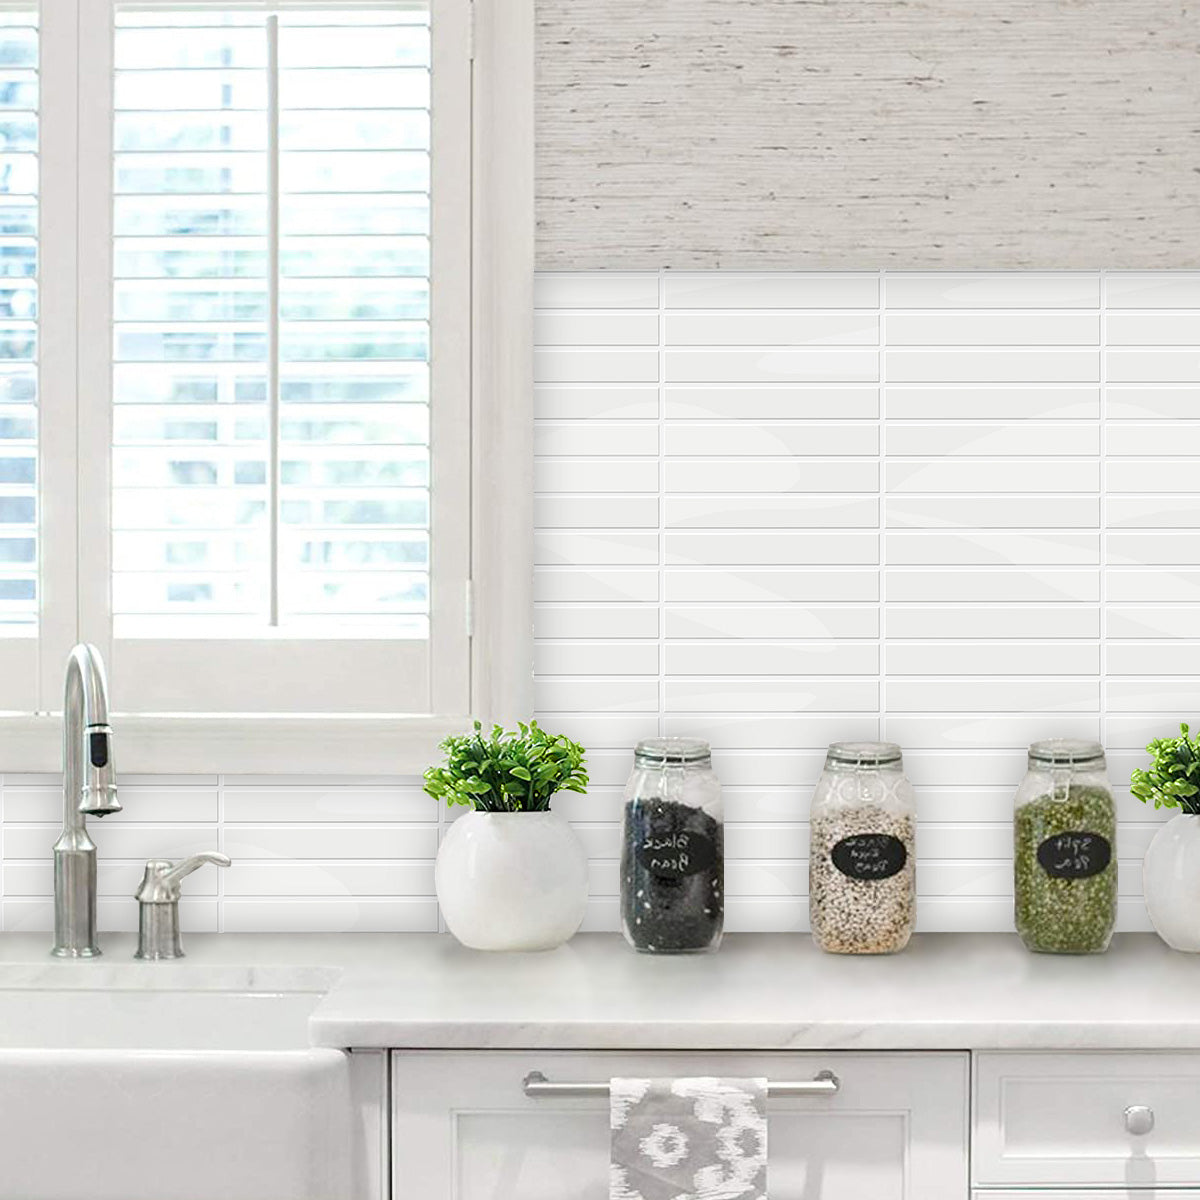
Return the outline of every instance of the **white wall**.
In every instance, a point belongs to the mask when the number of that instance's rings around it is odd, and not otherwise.
[[[635,739],[662,731],[710,736],[728,800],[728,909],[730,929],[803,928],[808,800],[828,740],[860,736],[898,739],[919,794],[920,926],[925,929],[1010,929],[1010,800],[1031,738],[1074,733],[1103,738],[1120,801],[1121,927],[1145,927],[1138,861],[1159,817],[1131,799],[1125,786],[1145,741],[1200,713],[1200,274],[648,274],[543,275],[539,281],[537,384],[538,709],[545,726],[577,735],[590,747],[593,793],[565,800],[593,859],[592,928],[615,928],[620,790]],[[184,923],[194,929],[436,929],[431,863],[446,816],[410,779],[121,779],[126,812],[91,825],[100,848],[103,927],[135,927],[134,891],[145,859],[220,847],[237,865],[188,878]],[[0,778],[3,928],[50,928],[51,856],[62,801],[51,778]]]

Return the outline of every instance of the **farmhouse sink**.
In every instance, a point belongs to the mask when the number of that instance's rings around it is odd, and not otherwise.
[[[348,1054],[308,1046],[307,1019],[331,982],[322,972],[199,969],[126,964],[118,968],[76,964],[53,975],[33,972],[27,985],[0,970],[0,1200],[347,1200],[350,1190],[351,1107]]]

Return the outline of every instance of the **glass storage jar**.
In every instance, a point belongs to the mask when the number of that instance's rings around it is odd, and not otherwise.
[[[1014,892],[1016,929],[1027,948],[1034,951],[1058,953],[1092,953],[1107,950],[1116,916],[1117,881],[1115,805],[1107,777],[1104,750],[1098,742],[1056,739],[1033,743],[1028,752],[1028,769],[1016,795],[1014,825]]]
[[[824,951],[853,954],[879,954],[900,951],[908,944],[915,922],[916,881],[915,844],[916,813],[914,792],[903,772],[901,748],[893,743],[849,742],[831,744],[811,805],[809,876],[810,918],[814,942]]]
[[[709,744],[697,739],[673,737],[643,740],[636,746],[634,768],[625,790],[621,871],[622,926],[626,939],[637,950],[649,953],[690,953],[716,949],[721,940],[723,924],[723,815],[719,782],[712,770]]]

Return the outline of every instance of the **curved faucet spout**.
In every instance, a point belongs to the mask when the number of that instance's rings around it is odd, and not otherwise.
[[[96,940],[96,851],[86,827],[86,815],[104,816],[121,810],[116,788],[111,728],[109,724],[107,683],[102,660],[94,645],[77,644],[68,658],[64,697],[63,782],[64,808],[63,829],[54,847],[55,873],[55,955],[69,957],[89,957],[100,953]]]

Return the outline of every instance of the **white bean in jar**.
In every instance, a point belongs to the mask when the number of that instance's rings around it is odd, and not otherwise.
[[[816,945],[827,952],[855,954],[882,954],[900,951],[907,945],[915,923],[916,887],[915,836],[916,818],[914,793],[903,773],[901,750],[892,743],[833,743],[818,783],[811,806],[809,878],[811,928]]]

